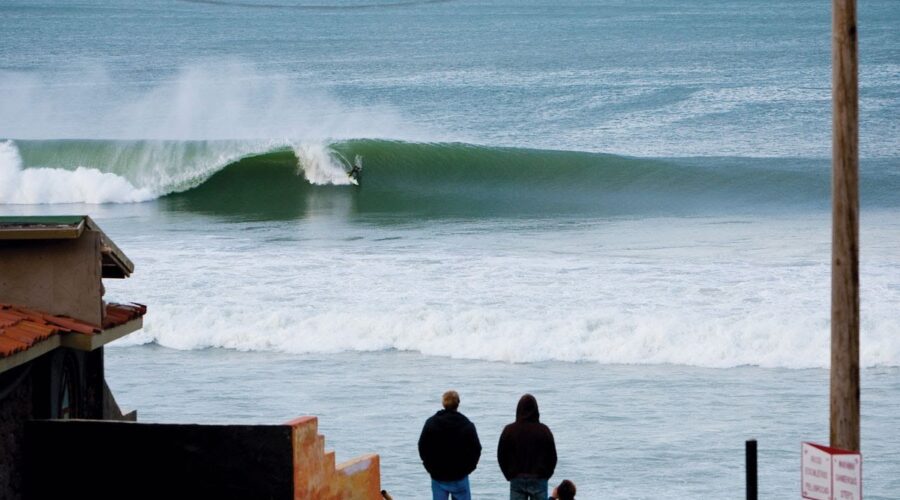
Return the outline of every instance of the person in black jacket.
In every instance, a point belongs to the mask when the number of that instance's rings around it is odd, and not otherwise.
[[[540,423],[538,405],[533,395],[525,394],[519,400],[516,412],[516,421],[506,426],[501,434],[498,447],[498,463],[505,477],[510,483],[510,500],[547,500],[548,480],[553,475],[557,462],[557,455],[553,434],[545,424]]]
[[[453,500],[471,500],[471,495],[468,475],[476,469],[482,449],[474,424],[464,415],[458,411],[459,397],[458,392],[450,390],[444,393],[441,400],[444,408],[426,420],[418,443],[419,453],[425,467],[432,479],[433,500],[447,500],[451,495]]]

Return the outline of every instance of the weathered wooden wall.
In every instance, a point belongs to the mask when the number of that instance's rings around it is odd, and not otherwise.
[[[54,315],[67,316],[94,325],[100,325],[102,320],[102,287],[101,283],[102,267],[100,249],[100,233],[86,230],[80,238],[68,240],[46,240],[0,241],[0,302],[19,305]]]

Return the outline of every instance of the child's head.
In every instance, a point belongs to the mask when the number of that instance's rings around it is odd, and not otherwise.
[[[573,482],[569,480],[563,480],[555,489],[555,493],[554,497],[560,500],[574,500],[576,492],[576,488]]]

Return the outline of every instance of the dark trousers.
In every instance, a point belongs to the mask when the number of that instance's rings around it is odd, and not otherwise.
[[[547,500],[548,496],[548,480],[535,478],[515,478],[510,481],[510,500]]]

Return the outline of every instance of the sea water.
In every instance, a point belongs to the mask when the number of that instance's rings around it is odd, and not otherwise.
[[[107,376],[119,403],[149,422],[278,422],[313,413],[339,460],[369,452],[382,454],[382,484],[398,498],[427,498],[429,485],[415,446],[424,419],[438,409],[440,392],[456,387],[485,447],[472,487],[480,498],[502,498],[507,490],[494,454],[501,427],[512,420],[518,396],[531,391],[556,436],[561,461],[553,481],[573,479],[583,498],[734,498],[743,496],[743,441],[759,439],[760,491],[767,498],[797,497],[800,442],[828,440],[830,236],[830,11],[818,2],[556,2],[198,1],[4,2],[0,7],[0,208],[3,214],[89,213],[137,265],[130,280],[107,282],[108,298],[149,304],[145,327],[107,349]],[[900,5],[886,0],[860,4],[861,290],[862,440],[866,497],[895,498],[900,467],[900,110]],[[344,170],[358,156],[364,165],[360,187],[351,186]]]

